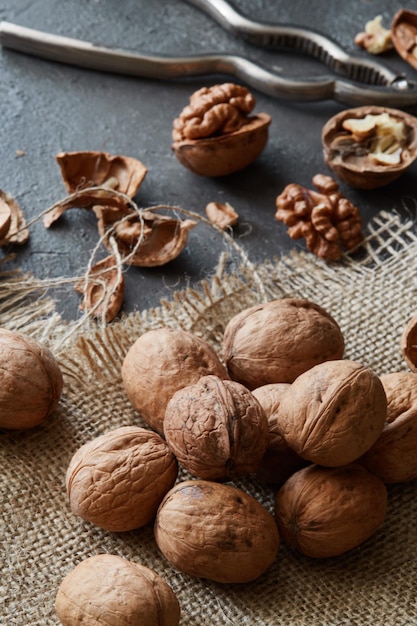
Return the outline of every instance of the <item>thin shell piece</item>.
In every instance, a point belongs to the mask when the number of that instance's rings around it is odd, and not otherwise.
[[[86,277],[78,282],[74,288],[78,293],[84,294],[84,298],[79,308],[98,319],[103,317],[106,323],[110,322],[116,317],[120,310],[123,303],[125,282],[123,272],[119,270],[116,259],[112,254],[91,267]]]
[[[0,211],[3,218],[0,218],[0,223],[2,223],[3,227],[0,231],[0,246],[4,246],[10,244],[14,244],[23,245],[29,240],[29,232],[23,210],[10,194],[0,190]],[[9,224],[6,231],[7,222]],[[9,219],[7,216],[9,213]]]

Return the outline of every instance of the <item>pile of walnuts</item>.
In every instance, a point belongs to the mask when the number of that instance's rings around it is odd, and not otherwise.
[[[72,513],[108,531],[123,532],[153,524],[155,541],[162,555],[173,568],[185,574],[222,583],[253,582],[276,561],[282,540],[303,555],[315,558],[332,557],[345,553],[370,538],[385,521],[388,502],[386,484],[417,478],[415,439],[408,434],[417,430],[417,379],[414,372],[399,372],[378,376],[364,364],[344,358],[344,337],[336,321],[323,308],[307,300],[286,298],[250,307],[233,317],[225,328],[220,356],[204,339],[184,330],[165,327],[145,332],[133,344],[123,360],[122,377],[126,394],[146,425],[115,428],[81,447],[71,460],[65,481]],[[86,559],[80,580],[74,570],[63,580],[55,603],[62,624],[72,624],[74,611],[89,612],[88,586],[101,588],[99,565]],[[253,475],[274,489],[273,512],[233,482]],[[180,614],[176,596],[161,583],[165,592],[159,596],[162,612],[176,606],[168,625],[177,626]],[[114,566],[118,572],[133,565],[117,560],[104,564],[103,577]],[[100,600],[101,606],[118,603],[116,590]],[[137,615],[149,601],[144,593],[137,598]],[[133,574],[139,586],[148,582],[141,571]]]

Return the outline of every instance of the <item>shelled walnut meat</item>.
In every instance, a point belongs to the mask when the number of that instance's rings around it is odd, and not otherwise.
[[[304,555],[316,558],[326,558],[340,555],[360,545],[371,537],[385,521],[387,510],[387,492],[383,481],[369,472],[359,464],[349,464],[339,468],[326,468],[314,464],[300,470],[291,476],[278,491],[275,503],[275,512],[278,528],[282,538]]]
[[[54,412],[60,399],[63,387],[63,376],[58,362],[53,353],[44,345],[28,335],[0,327],[0,428],[12,430],[25,430],[40,425]]]
[[[344,250],[350,251],[360,244],[363,238],[362,231],[362,221],[357,207],[341,194],[339,186],[333,178],[319,174],[313,177],[313,183],[317,190],[311,190],[301,185],[293,183],[286,186],[283,191],[276,199],[276,209],[275,218],[287,225],[289,236],[293,239],[305,238],[307,249],[320,258],[331,260],[338,260]]]
[[[125,390],[132,404],[142,417],[150,426],[161,434],[163,433],[163,423],[166,407],[173,394],[178,390],[188,385],[196,383],[203,375],[214,374],[223,379],[229,379],[227,371],[216,352],[207,341],[190,332],[166,327],[162,327],[142,334],[130,348],[124,359],[122,369],[122,378]]]
[[[259,156],[267,143],[269,126],[271,121],[270,116],[264,113],[250,115],[255,105],[255,99],[246,87],[231,83],[224,83],[208,87],[203,87],[191,95],[189,103],[174,121],[172,134],[173,140],[172,148],[179,162],[185,167],[199,175],[213,177],[224,176],[245,168]]]
[[[279,535],[274,518],[265,507],[252,496],[235,486],[203,480],[188,480],[176,484],[165,497],[158,510],[154,528],[155,539],[158,547],[172,567],[190,576],[211,580],[222,583],[242,583],[255,580],[273,564],[277,557],[279,546]]]
[[[302,374],[296,379],[282,397],[278,410],[278,418],[283,435],[288,445],[304,459],[323,466],[338,467],[355,461],[375,443],[383,430],[387,415],[387,398],[380,378],[369,368],[358,362],[345,359],[320,363]]]
[[[116,555],[103,553],[91,556],[78,563],[63,579],[57,593],[55,601],[55,610],[63,626],[80,626],[84,624],[90,626],[178,626],[180,619],[180,606],[176,595],[166,581],[153,570],[137,563]]]
[[[66,485],[71,511],[76,515],[108,531],[121,532],[133,530],[144,526],[151,522],[164,495],[174,485],[178,471],[178,463],[165,442],[157,433],[135,426],[126,426],[114,429],[85,444],[73,455],[66,473]]]
[[[409,481],[417,478],[417,374],[410,372],[394,372],[380,376],[386,394],[388,406],[386,423],[382,432],[376,441],[360,460],[367,469],[379,477],[386,483],[397,483]]]
[[[291,383],[302,373],[320,362],[342,358],[344,351],[344,338],[336,321],[322,307],[308,300],[293,298],[283,298],[252,306],[235,315],[228,323],[224,333],[222,350],[224,360],[231,378],[252,390],[268,383]]]
[[[256,471],[264,455],[268,441],[268,425],[266,416],[260,404],[249,390],[239,383],[228,380],[223,380],[213,375],[201,377],[198,382],[177,391],[168,403],[164,420],[164,434],[169,447],[183,467],[196,477],[209,480],[230,480],[247,475]]]
[[[321,131],[325,162],[341,180],[353,187],[363,189],[374,189],[387,185],[400,177],[411,165],[417,157],[417,118],[410,114],[400,110],[373,105],[368,105],[345,110],[330,118]]]

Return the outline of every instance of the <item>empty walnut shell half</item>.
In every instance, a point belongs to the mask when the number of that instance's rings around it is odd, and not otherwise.
[[[392,41],[396,50],[401,57],[415,69],[417,69],[417,11],[401,9],[393,17],[391,25],[391,35]]]
[[[245,168],[259,156],[266,145],[271,117],[265,113],[249,116],[255,104],[253,96],[245,87],[231,83],[225,83],[201,89],[192,94],[189,105],[185,107],[178,118],[174,120],[172,149],[181,164],[196,174],[211,177],[225,176]]]
[[[328,120],[322,130],[322,141],[325,161],[328,166],[342,181],[355,188],[364,189],[376,189],[387,185],[399,178],[411,165],[417,157],[417,118],[403,111],[385,107],[368,105],[342,111]]]

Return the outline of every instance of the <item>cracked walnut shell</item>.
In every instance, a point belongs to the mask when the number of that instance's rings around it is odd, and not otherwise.
[[[12,430],[24,430],[37,426],[46,420],[54,411],[61,396],[63,385],[63,377],[58,363],[52,352],[42,344],[28,335],[2,328],[0,332],[0,428]]]
[[[224,176],[245,168],[259,156],[267,143],[269,126],[271,119],[268,114],[249,115],[255,105],[255,99],[246,87],[230,83],[224,83],[200,89],[191,95],[189,105],[185,107],[173,124],[173,141],[172,148],[179,162],[185,167],[197,174],[211,177]]]
[[[88,557],[76,565],[62,580],[55,599],[55,610],[63,626],[75,626],[84,624],[90,626],[178,626],[180,619],[180,607],[177,597],[169,585],[154,571],[144,566],[116,555],[103,553]]]
[[[404,9],[400,9],[393,17],[391,25],[392,40],[396,50],[401,57],[415,69],[417,69],[417,11],[415,11]]]
[[[287,480],[278,492],[275,504],[275,512],[278,528],[282,538],[304,555],[315,558],[326,558],[340,555],[358,546],[371,537],[384,522],[387,511],[387,493],[384,483],[359,464],[350,464],[339,468],[329,468],[311,465],[298,471]]]
[[[210,480],[231,480],[256,471],[264,455],[268,440],[268,423],[264,412],[260,404],[250,391],[240,384],[233,381],[222,380],[215,375],[200,377],[198,382],[177,391],[168,403],[163,424],[167,444],[178,460],[190,473],[199,478]]]
[[[201,480],[188,480],[175,485],[165,497],[158,510],[154,528],[155,539],[158,547],[171,566],[188,575],[224,583],[242,583],[255,580],[271,566],[276,559],[279,547],[279,535],[274,518],[268,510],[253,497],[235,486]]]
[[[336,360],[318,364],[302,374],[296,379],[282,397],[278,410],[278,417],[283,436],[290,447],[304,459],[325,466],[341,466],[355,461],[375,443],[383,429],[387,415],[387,399],[381,380],[372,370],[358,362],[347,360]]]
[[[162,327],[142,334],[131,347],[125,357],[122,368],[122,379],[127,394],[132,404],[148,424],[162,435],[163,423],[166,407],[173,394],[179,389],[195,383],[203,376],[210,374],[216,375],[223,379],[229,378],[227,371],[214,350],[208,342],[190,332],[166,327]]]
[[[250,307],[234,316],[227,324],[223,339],[223,357],[231,378],[251,389],[270,383],[291,383],[304,371],[323,361],[343,358],[344,342],[342,333],[336,321],[321,307],[307,300],[291,298],[283,298]]]
[[[66,473],[66,486],[71,510],[76,515],[108,531],[121,532],[133,530],[144,526],[151,522],[164,495],[173,485],[177,477],[178,469],[177,461],[162,438],[158,434],[143,428],[132,426],[125,426],[110,431],[85,444],[73,455]]]

